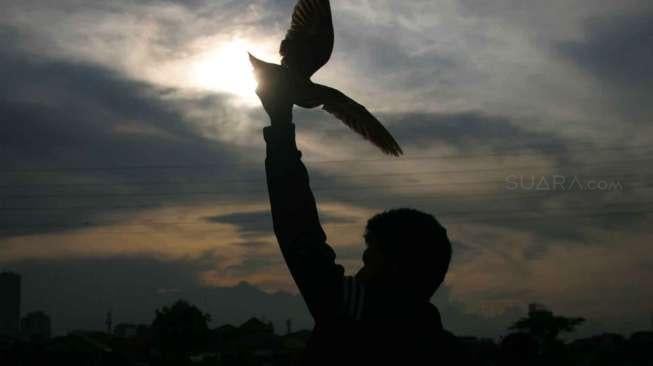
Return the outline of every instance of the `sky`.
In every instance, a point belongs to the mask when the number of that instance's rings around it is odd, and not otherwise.
[[[402,159],[387,158],[322,110],[294,110],[298,144],[309,170],[327,238],[350,275],[360,267],[365,223],[370,216],[389,208],[412,207],[434,214],[447,228],[454,247],[453,261],[444,284],[432,301],[441,309],[445,326],[460,335],[498,336],[534,302],[545,304],[557,313],[588,318],[578,334],[606,331],[627,333],[649,327],[653,304],[652,188],[653,4],[647,0],[524,0],[342,1],[332,1],[336,41],[333,57],[312,80],[338,88],[369,108],[385,124],[406,152]],[[280,328],[289,317],[297,327],[309,327],[310,321],[276,247],[265,188],[263,127],[269,122],[254,94],[255,85],[247,59],[248,51],[269,62],[279,62],[278,46],[287,29],[294,0],[200,0],[86,1],[0,0],[0,268],[23,274],[23,311],[44,310],[52,315],[55,332],[103,328],[106,311],[112,311],[114,322],[151,322],[155,308],[185,297],[212,314],[215,322],[241,322],[253,315],[267,318]]]

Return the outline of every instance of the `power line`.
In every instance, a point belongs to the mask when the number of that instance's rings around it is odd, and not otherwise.
[[[333,164],[356,163],[372,163],[376,162],[393,163],[409,161],[430,160],[462,159],[480,157],[524,156],[539,156],[546,152],[555,152],[559,151],[567,153],[606,151],[623,151],[643,149],[650,149],[650,145],[639,145],[628,147],[598,147],[583,149],[562,149],[558,146],[552,145],[550,149],[545,149],[540,146],[533,146],[527,147],[531,149],[541,149],[537,152],[516,154],[507,149],[505,152],[465,154],[453,154],[429,156],[406,156],[395,159],[390,158],[337,160],[307,161],[304,163],[311,164]],[[216,163],[173,165],[142,165],[120,166],[90,167],[71,167],[49,168],[38,168],[26,169],[6,168],[0,169],[0,172],[7,173],[18,173],[43,174],[60,172],[83,171],[110,171],[133,170],[149,170],[156,169],[167,170],[200,168],[241,166],[252,165],[258,165],[261,163],[249,162],[244,163]],[[523,150],[527,148],[520,148]]]
[[[436,212],[436,215],[440,217],[459,216],[498,215],[510,215],[521,214],[540,215],[548,213],[581,214],[588,210],[601,210],[597,213],[621,212],[628,206],[632,209],[653,205],[653,201],[644,202],[614,203],[609,203],[599,207],[583,206],[559,207],[536,208],[484,210],[456,210],[452,211]],[[67,227],[116,225],[121,227],[144,226],[156,225],[157,226],[180,226],[207,225],[207,222],[187,221],[154,221],[132,222],[125,223],[121,220],[89,222],[67,224],[53,223],[28,224],[14,225],[13,228]],[[262,220],[240,220],[239,223],[257,223]],[[611,207],[623,210],[619,211],[604,210]]]
[[[140,192],[118,193],[91,193],[87,194],[73,193],[31,194],[19,194],[4,196],[3,199],[23,199],[46,198],[104,198],[127,197],[170,197],[193,196],[218,196],[226,194],[233,194],[237,193],[244,194],[264,194],[267,192],[264,187],[247,190],[240,190],[231,192],[219,191],[202,191],[154,192],[150,193]],[[347,191],[374,190],[390,188],[423,187],[427,187],[488,185],[505,184],[510,182],[505,180],[481,181],[437,182],[413,183],[388,183],[380,185],[348,187],[338,187],[334,186],[316,187],[311,188],[314,192],[337,191]],[[645,184],[648,182],[635,182]]]
[[[445,221],[449,224],[458,223],[456,224],[483,222],[501,220],[499,221],[509,220],[510,222],[521,221],[540,221],[560,219],[587,219],[595,217],[617,216],[624,215],[646,215],[653,214],[653,210],[649,209],[636,210],[607,211],[587,213],[564,213],[552,215],[526,216],[515,217],[515,213],[508,212],[485,217],[479,217],[454,215],[453,220],[449,220],[450,214],[436,214],[441,221]],[[114,230],[108,231],[94,230],[92,234],[149,234],[156,233],[163,234],[164,230],[159,226],[170,226],[174,227],[176,232],[199,234],[218,233],[223,233],[225,230],[179,230],[179,227],[187,227],[192,226],[207,225],[207,223],[187,223],[159,222],[161,223],[139,224],[134,224],[116,225],[120,227],[135,227],[151,225],[158,226],[155,231],[148,231]],[[15,233],[21,229],[36,229],[41,228],[69,230],[79,230],[85,228],[93,228],[99,226],[91,225],[44,225],[20,226],[9,229],[0,229],[0,232],[8,232]],[[345,226],[364,225],[364,222],[357,222],[339,226]],[[345,229],[342,228],[338,230],[329,229],[325,231],[331,234]],[[322,226],[330,227],[335,224],[327,224]]]
[[[449,194],[430,194],[412,195],[398,194],[395,199],[404,201],[414,199],[422,201],[428,201],[439,200],[443,202],[470,202],[478,204],[489,204],[495,202],[537,200],[567,197],[572,194],[587,193],[597,194],[600,193],[611,193],[613,192],[585,190],[542,190],[540,191],[510,191],[518,193],[462,193],[458,192]],[[163,204],[123,205],[109,205],[105,206],[91,205],[60,207],[0,207],[0,216],[21,216],[34,215],[34,211],[96,211],[135,210],[176,208],[188,208],[197,207],[197,204],[191,203],[177,204],[171,207]],[[362,201],[365,199],[376,199],[375,195],[362,196],[358,195],[354,198],[349,196],[331,197],[328,200],[340,202],[354,203]],[[249,201],[218,200],[210,202],[213,204],[231,204],[235,205],[247,203]],[[33,211],[28,213],[2,213],[7,211]],[[42,213],[42,215],[50,215],[50,213]]]
[[[650,148],[650,145],[639,145],[641,146],[605,148],[581,149],[576,150],[572,149],[565,150],[561,149],[552,149],[548,151],[544,149],[538,152],[518,154],[513,154],[507,151],[500,153],[455,154],[435,156],[425,156],[403,157],[395,159],[385,159],[381,158],[377,159],[347,160],[317,161],[307,161],[306,164],[326,164],[349,163],[354,163],[387,162],[391,162],[395,163],[404,161],[421,160],[432,160],[461,159],[483,157],[497,157],[530,156],[540,156],[546,152],[556,152],[556,150],[567,153],[589,152],[604,151],[625,151],[629,149],[639,149]],[[643,154],[650,153],[650,151],[647,151]]]
[[[392,173],[364,173],[337,175],[331,175],[312,179],[313,182],[320,181],[320,178],[325,180],[336,179],[361,178],[396,177],[405,177],[424,176],[440,174],[473,173],[477,173],[498,172],[508,170],[531,169],[546,169],[555,168],[548,164],[528,164],[530,165],[495,167],[493,168],[483,168],[477,169],[473,168],[449,170],[421,171],[402,172]],[[121,187],[130,186],[154,186],[177,185],[202,185],[232,183],[258,183],[264,180],[264,176],[256,178],[238,179],[234,178],[230,179],[206,181],[150,181],[128,182],[94,183],[47,183],[23,184],[20,188],[33,187],[110,187],[117,186]],[[565,167],[591,167],[610,166],[613,164],[630,164],[640,162],[648,162],[653,160],[653,157],[649,158],[636,160],[619,160],[603,162],[587,163],[572,163],[557,165],[556,168]],[[15,188],[16,184],[12,185],[0,185],[1,189]]]
[[[653,210],[647,209],[646,210],[618,211],[587,213],[565,213],[557,215],[550,215],[534,217],[521,217],[496,215],[487,217],[479,217],[475,218],[469,217],[464,217],[452,220],[446,220],[446,215],[443,216],[448,223],[463,223],[495,221],[498,220],[502,221],[506,220],[515,221],[541,221],[555,219],[563,219],[567,220],[574,219],[587,219],[599,217],[630,215],[646,215],[653,214]]]

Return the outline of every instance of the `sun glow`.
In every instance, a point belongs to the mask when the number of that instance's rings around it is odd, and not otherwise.
[[[194,63],[192,67],[192,75],[193,83],[198,87],[209,91],[224,92],[236,95],[245,102],[249,102],[254,103],[258,102],[255,92],[257,86],[252,67],[249,61],[248,51],[260,57],[267,53],[261,51],[260,48],[246,42],[240,39],[234,39],[200,55]]]

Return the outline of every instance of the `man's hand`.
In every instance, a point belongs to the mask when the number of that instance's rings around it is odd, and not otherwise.
[[[287,83],[280,79],[274,78],[265,78],[259,77],[258,86],[256,92],[265,110],[269,116],[273,125],[285,123],[290,123],[292,120],[292,115],[293,103],[290,97],[290,89]]]

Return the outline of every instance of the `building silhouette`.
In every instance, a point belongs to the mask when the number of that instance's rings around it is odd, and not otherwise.
[[[31,312],[21,319],[21,334],[25,339],[35,341],[43,341],[49,339],[51,335],[51,319],[47,314],[41,311],[34,312]]]
[[[20,311],[21,289],[21,277],[17,274],[9,272],[0,273],[0,336],[18,337],[20,329]]]
[[[105,321],[106,331],[107,334],[112,334],[113,330],[112,325],[113,325],[112,316],[112,312],[110,309],[107,313]]]

